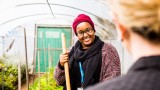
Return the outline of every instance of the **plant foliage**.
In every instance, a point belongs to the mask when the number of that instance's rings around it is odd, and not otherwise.
[[[35,80],[33,85],[30,85],[32,86],[28,89],[31,90],[62,90],[62,87],[58,86],[57,85],[54,78],[53,77],[54,68],[50,68],[49,72],[45,74],[39,78],[38,78]]]
[[[18,69],[17,65],[7,64],[3,62],[5,61],[1,59],[0,62],[0,78],[1,76],[0,81],[0,86],[3,86],[3,89],[6,90],[17,90],[18,84]],[[25,72],[26,68],[25,70],[25,65],[22,65],[21,68],[21,77],[22,83],[25,82],[26,78],[24,77],[26,77]]]

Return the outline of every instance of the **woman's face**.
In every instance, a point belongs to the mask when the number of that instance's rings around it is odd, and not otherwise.
[[[82,45],[84,49],[86,49],[90,47],[94,41],[95,39],[95,32],[92,27],[88,22],[81,22],[81,23],[77,25],[76,31],[78,38]]]

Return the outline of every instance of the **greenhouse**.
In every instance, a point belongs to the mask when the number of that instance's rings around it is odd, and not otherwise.
[[[121,64],[121,75],[125,74],[130,66],[132,65],[133,61],[130,61],[131,57],[127,51],[123,48],[121,43],[118,37],[111,12],[107,3],[107,0],[0,0],[0,76],[2,77],[0,80],[0,90],[62,90],[62,87],[58,86],[57,85],[53,77],[54,69],[57,64],[58,64],[59,60],[59,55],[63,52],[62,45],[62,39],[61,34],[64,33],[66,42],[66,47],[68,51],[75,44],[78,39],[73,30],[72,25],[75,18],[80,14],[85,14],[89,16],[94,21],[94,25],[96,30],[95,34],[104,42],[109,43],[115,47],[119,55],[120,60]]]

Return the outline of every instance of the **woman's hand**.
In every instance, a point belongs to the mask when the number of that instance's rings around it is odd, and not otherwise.
[[[60,65],[63,66],[64,66],[64,63],[68,62],[69,56],[69,52],[64,53],[60,54]]]

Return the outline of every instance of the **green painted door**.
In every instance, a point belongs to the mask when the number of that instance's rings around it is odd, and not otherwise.
[[[64,33],[66,37],[66,46],[68,49],[71,45],[72,37],[72,32],[70,27],[40,27],[40,25],[37,29],[37,47],[36,54],[37,52],[36,59],[36,72],[38,72],[38,53],[37,53],[39,50],[39,56],[40,66],[40,70],[41,72],[45,72],[48,71],[49,67],[53,67],[57,64],[59,60],[59,56],[62,52],[62,48],[61,33]]]

